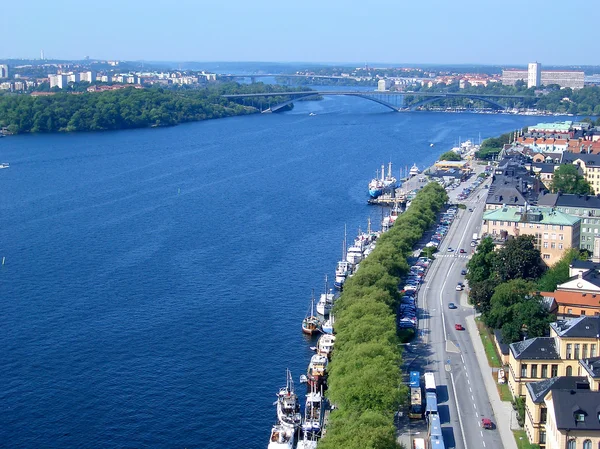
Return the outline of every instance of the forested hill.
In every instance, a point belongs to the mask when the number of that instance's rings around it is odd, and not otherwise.
[[[276,103],[285,100],[285,93],[296,89],[264,84],[242,85],[234,83],[226,83],[199,90],[152,88],[137,89],[133,87],[97,93],[83,93],[79,94],[59,93],[48,96],[37,96],[9,94],[0,95],[0,128],[5,128],[10,133],[95,131],[175,125],[179,123],[253,113],[258,112],[254,107],[242,105],[222,98],[220,94],[282,92],[282,97],[270,98],[271,102]]]

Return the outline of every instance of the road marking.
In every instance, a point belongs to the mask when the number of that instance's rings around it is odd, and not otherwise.
[[[474,397],[475,396],[471,395],[473,401],[475,401],[474,398]]]
[[[469,376],[468,377],[468,373],[466,370],[465,372],[467,379]]]
[[[473,403],[473,406],[476,411],[476,405],[477,404]]]
[[[461,352],[461,358],[464,365],[465,363],[465,362],[463,354]]]
[[[456,407],[459,420],[459,424],[461,429],[461,433],[464,446],[465,449],[467,449],[467,446],[465,434],[460,411],[458,399],[457,397],[455,384],[453,374],[454,373],[450,372],[450,376],[451,380],[453,393],[455,400]]]
[[[485,448],[486,446],[485,441],[482,440],[482,443]],[[482,437],[483,439],[483,436]]]
[[[483,433],[484,432],[480,431],[481,436],[483,439]]]
[[[470,392],[472,393],[472,389],[473,388],[469,387]]]
[[[470,386],[470,382],[468,378],[467,381]]]

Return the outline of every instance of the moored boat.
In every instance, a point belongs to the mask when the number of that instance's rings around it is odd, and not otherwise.
[[[281,388],[277,395],[277,417],[280,425],[289,431],[293,438],[297,430],[301,423],[300,405],[298,401],[298,398],[294,390],[294,385],[290,370],[286,370],[287,379],[285,387]]]
[[[311,305],[309,311],[305,317],[302,322],[302,332],[306,334],[311,335],[316,332],[318,332],[320,327],[321,323],[320,319],[315,315],[315,304],[314,291],[311,300]]]
[[[9,163],[0,163],[0,169],[8,168],[10,167]]]
[[[294,434],[289,432],[290,431],[280,424],[272,426],[271,434],[268,446],[268,449],[292,449],[294,440]]]
[[[381,167],[381,178],[379,178],[379,170],[375,178],[371,180],[368,186],[369,194],[372,198],[376,198],[380,196],[385,193],[389,193],[396,188],[397,184],[397,180],[392,174],[392,164],[393,163],[389,162],[388,167],[388,172],[385,176],[385,169],[383,165]]]
[[[417,175],[421,172],[420,171],[415,163],[414,163],[409,172],[409,176],[412,177]]]
[[[320,389],[325,382],[327,374],[328,360],[327,356],[316,354],[311,357],[310,362],[308,366],[307,375],[307,381],[310,386],[316,390]]]
[[[317,388],[313,387],[313,389],[306,395],[305,412],[302,428],[303,432],[313,433],[315,436],[320,434],[323,423],[323,399],[322,395]]]
[[[317,343],[317,353],[321,355],[325,356],[329,358],[333,350],[334,345],[336,336],[329,334],[323,334],[319,339]]]
[[[335,294],[333,293],[332,289],[328,289],[328,279],[325,275],[325,292],[321,294],[318,302],[316,308],[318,314],[325,316],[329,314],[333,307],[334,302],[335,298]]]
[[[299,439],[299,440],[296,447],[298,449],[316,449],[317,447],[317,437],[311,433],[303,431],[303,435],[301,439]]]
[[[333,334],[333,326],[335,321],[334,317],[331,313],[329,317],[321,326],[321,329],[323,333],[328,334]]]

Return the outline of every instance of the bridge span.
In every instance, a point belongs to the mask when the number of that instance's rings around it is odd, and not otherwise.
[[[222,95],[223,97],[233,100],[238,99],[280,97],[291,97],[291,99],[285,101],[274,105],[269,104],[268,108],[261,112],[274,112],[298,100],[305,100],[322,96],[352,96],[361,98],[378,103],[397,112],[415,110],[421,106],[441,99],[454,98],[466,98],[483,101],[489,104],[495,109],[502,110],[506,109],[505,105],[500,104],[497,100],[506,99],[515,100],[517,101],[532,97],[513,95],[489,94],[478,94],[454,92],[414,92],[380,91],[302,91],[300,92],[284,92]],[[409,107],[405,107],[403,101],[405,96],[423,97],[423,99]]]

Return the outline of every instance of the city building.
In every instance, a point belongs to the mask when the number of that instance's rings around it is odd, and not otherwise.
[[[600,194],[600,154],[596,154],[582,153],[576,154],[565,152],[563,152],[562,164],[574,164],[579,166],[584,177],[592,187],[594,195]]]
[[[535,247],[540,250],[542,259],[547,266],[551,266],[557,262],[569,248],[579,248],[580,238],[580,218],[566,214],[549,207],[518,207],[510,205],[498,209],[485,211],[483,215],[482,234],[491,236],[497,245],[501,245],[510,238],[522,235],[533,235],[535,239]]]
[[[516,154],[509,157],[505,157],[499,162],[492,175],[492,182],[489,188],[486,200],[486,210],[492,210],[500,208],[507,205],[512,206],[522,206],[535,203],[541,186],[541,181],[524,166],[526,160],[521,154]]]
[[[519,81],[526,82],[528,87],[532,87],[547,86],[552,84],[556,84],[563,88],[580,89],[584,87],[584,71],[553,71],[541,70],[541,64],[536,62],[534,63],[528,63],[528,70],[522,70],[508,69],[502,71],[502,85],[514,85]]]
[[[508,382],[509,387],[514,397],[525,396],[527,383],[562,376],[581,375],[583,369],[579,362],[598,357],[600,345],[600,316],[583,316],[573,319],[556,321],[550,325],[550,336],[527,339],[509,345]]]
[[[528,68],[527,75],[528,73],[527,82],[527,86],[528,88],[541,86],[542,82],[541,81],[541,64],[537,62],[533,62],[528,64]]]
[[[389,79],[380,79],[377,84],[378,86],[377,90],[380,91],[387,91],[390,89],[391,85],[391,80]]]
[[[6,64],[0,64],[0,79],[9,77],[9,66]]]
[[[68,76],[65,74],[57,74],[55,75],[49,75],[48,79],[49,77],[50,88],[57,87],[61,89],[62,89],[68,85]]]

